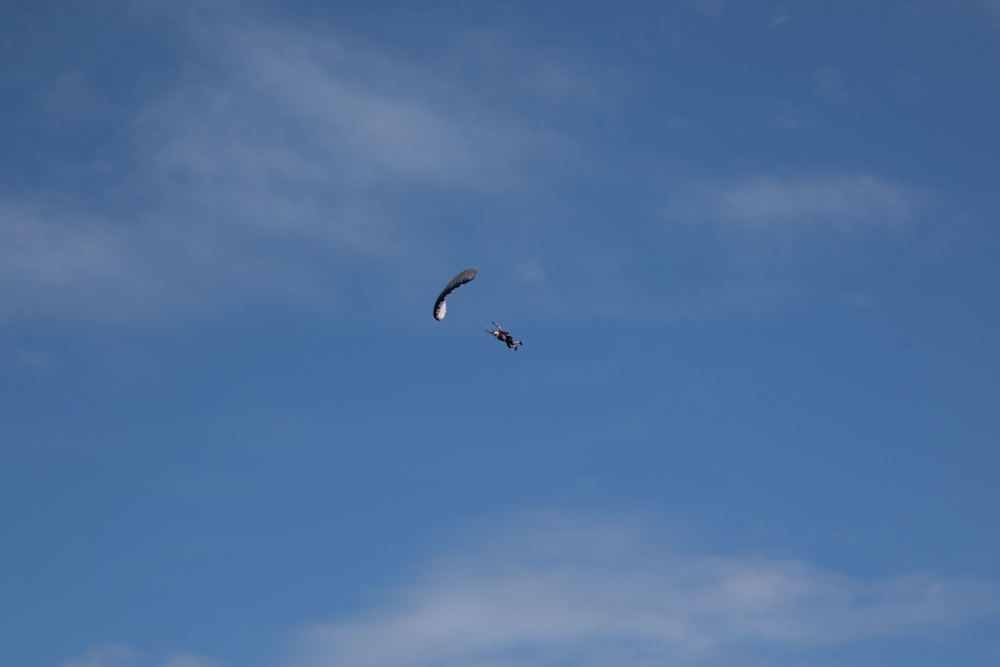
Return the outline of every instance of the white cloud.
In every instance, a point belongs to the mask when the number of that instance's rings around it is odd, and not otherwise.
[[[0,201],[0,282],[3,319],[34,314],[38,311],[52,308],[70,310],[82,302],[106,315],[112,311],[124,292],[137,289],[135,267],[129,264],[129,240],[123,230],[46,207],[33,207],[22,202]]]
[[[78,192],[46,190],[51,183],[0,201],[0,287],[4,318],[50,314],[140,320],[155,312],[198,309],[241,291],[254,299],[289,295],[327,307],[337,300],[339,280],[363,262],[380,262],[404,276],[410,261],[441,242],[421,232],[440,224],[440,208],[423,218],[417,198],[461,196],[492,195],[519,186],[524,164],[556,138],[555,133],[528,122],[516,111],[518,100],[543,95],[579,95],[587,86],[573,86],[574,74],[542,59],[536,63],[492,38],[485,46],[464,35],[450,48],[470,51],[497,71],[489,94],[505,101],[494,105],[480,95],[477,73],[339,38],[336,34],[313,28],[280,28],[230,19],[198,26],[186,15],[173,22],[186,31],[179,74],[134,106],[137,110],[109,149],[91,164],[57,164],[54,170],[87,173],[87,188]],[[85,87],[83,77],[67,77],[60,96]],[[468,229],[484,223],[472,216],[461,221]],[[513,72],[502,72],[505,58],[517,62]],[[90,96],[90,106],[114,103]]]
[[[11,357],[14,364],[33,373],[44,375],[52,371],[57,365],[57,361],[52,355],[45,351],[36,349],[17,349],[12,352]]]
[[[725,180],[681,180],[666,193],[659,224],[651,230],[652,238],[688,270],[677,272],[669,286],[682,285],[672,311],[686,317],[717,316],[721,313],[759,312],[776,306],[819,296],[828,299],[831,284],[841,291],[855,288],[839,282],[856,266],[842,260],[846,257],[867,261],[888,248],[903,248],[924,233],[935,206],[934,197],[917,191],[913,186],[865,173],[845,173],[791,176],[756,174]]]
[[[838,300],[842,303],[851,306],[856,309],[865,309],[874,307],[876,304],[875,300],[867,294],[861,293],[842,293],[838,296]]]
[[[134,667],[138,664],[139,656],[134,650],[122,645],[112,645],[98,648],[92,648],[81,658],[70,660],[62,663],[61,667]]]
[[[216,180],[234,180],[280,192],[280,185],[324,183],[336,190],[343,190],[344,179],[356,186],[402,175],[441,181],[466,177],[475,152],[470,127],[399,83],[422,76],[419,68],[352,52],[331,38],[322,41],[305,32],[285,32],[256,28],[227,31],[206,57],[224,72],[218,81],[181,88],[153,105],[135,125],[135,132],[152,150],[157,165],[168,172]]]
[[[221,663],[212,659],[190,653],[177,654],[164,657],[150,657],[124,645],[117,644],[108,646],[92,648],[81,658],[70,660],[62,663],[61,667],[221,667]]]
[[[667,207],[668,219],[683,222],[708,223],[755,232],[811,232],[829,230],[851,233],[863,230],[898,226],[912,219],[921,206],[921,199],[910,187],[865,174],[841,174],[832,176],[791,178],[761,176],[748,178],[727,184],[705,184],[693,187],[673,197]]]
[[[498,534],[487,543],[442,560],[412,586],[355,618],[315,625],[302,633],[300,651],[285,663],[305,667],[348,666],[355,667],[492,666],[544,667],[569,664],[632,666],[658,664],[688,665],[731,664],[736,655],[772,655],[779,664],[798,664],[802,655],[860,641],[916,635],[950,628],[991,608],[997,599],[994,586],[980,582],[943,579],[924,574],[907,574],[881,581],[866,581],[797,560],[682,553],[651,543],[634,531],[619,525],[557,517]]]
[[[774,14],[768,23],[768,27],[777,27],[785,25],[793,21],[793,19],[786,13],[782,11],[777,12],[779,13]]]
[[[144,166],[200,211],[242,226],[255,225],[285,236],[305,236],[355,251],[393,245],[378,215],[387,188],[456,188],[497,191],[517,180],[518,167],[546,141],[538,132],[475,101],[464,78],[440,73],[439,68],[345,43],[335,35],[252,26],[233,26],[205,35],[201,57],[207,66],[220,72],[210,81],[185,84],[152,103],[132,125],[132,133],[147,160]]]
[[[20,318],[65,317],[121,322],[205,307],[227,284],[242,281],[251,284],[260,266],[247,266],[255,261],[264,264],[266,257],[251,258],[241,247],[242,240],[195,229],[183,229],[147,220],[114,221],[75,211],[54,201],[46,204],[0,200],[0,321]],[[292,281],[279,267],[271,267],[270,280],[277,284]]]
[[[778,99],[758,105],[758,109],[765,120],[777,128],[787,130],[801,130],[813,128],[816,124],[810,119],[798,108],[786,101]]]
[[[86,276],[101,276],[112,277],[122,271],[120,241],[111,229],[85,221],[78,221],[61,226],[27,206],[0,201],[0,256],[3,260],[0,264],[4,273],[23,275],[27,274],[32,282],[40,283],[59,284]]]
[[[834,101],[841,102],[850,98],[841,69],[834,67],[825,67],[820,70],[816,76],[819,89],[825,96]]]
[[[161,663],[162,667],[220,667],[221,663],[209,658],[189,653],[185,653],[169,657]]]

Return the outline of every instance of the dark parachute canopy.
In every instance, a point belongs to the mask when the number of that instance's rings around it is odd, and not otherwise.
[[[463,285],[473,280],[476,275],[476,269],[467,269],[456,276],[446,285],[437,298],[434,304],[433,315],[436,320],[443,320],[446,314],[447,308],[446,301],[450,295]]]

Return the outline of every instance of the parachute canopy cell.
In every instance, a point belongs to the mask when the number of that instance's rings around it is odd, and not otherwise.
[[[446,302],[449,296],[460,287],[473,280],[476,275],[476,269],[467,269],[456,276],[446,285],[437,298],[434,304],[433,315],[436,320],[443,320],[446,314],[447,308]]]

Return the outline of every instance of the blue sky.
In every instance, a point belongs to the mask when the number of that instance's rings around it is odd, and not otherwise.
[[[1000,194],[1000,6],[994,0],[866,2],[290,2],[7,2],[0,15],[0,662],[27,667],[535,667],[996,665],[1000,659],[1000,494],[997,490],[1000,377]],[[480,272],[468,293],[526,345],[515,354],[489,338],[458,301],[442,323],[431,318],[432,300],[450,277],[471,266]]]

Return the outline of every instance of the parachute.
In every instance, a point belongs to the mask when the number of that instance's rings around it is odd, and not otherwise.
[[[460,287],[473,280],[477,273],[475,269],[467,269],[456,276],[447,284],[436,299],[434,304],[433,315],[436,320],[443,320],[446,314],[448,297]]]

